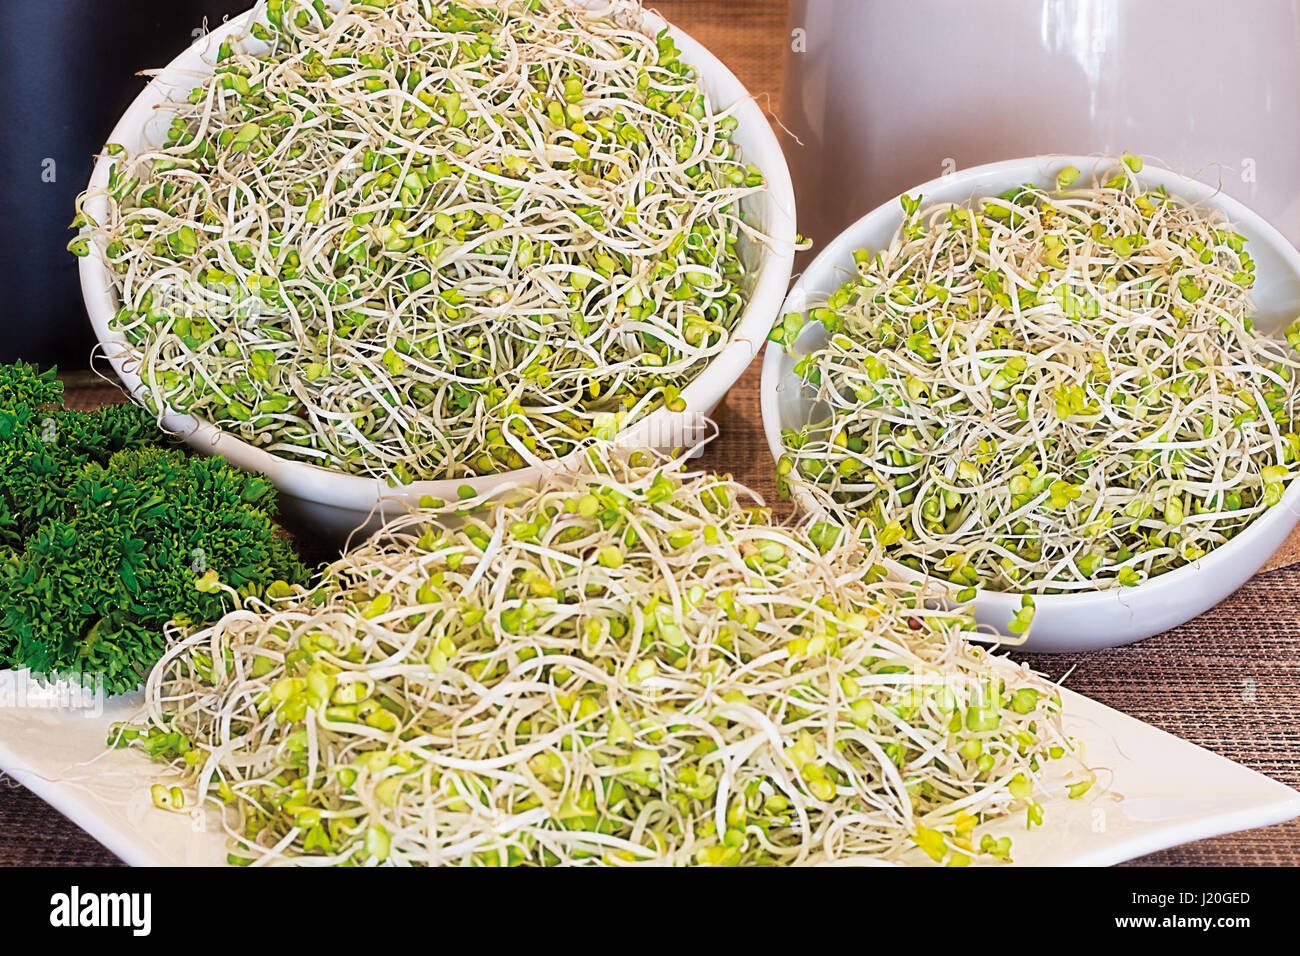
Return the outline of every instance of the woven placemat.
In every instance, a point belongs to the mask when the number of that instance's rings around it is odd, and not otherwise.
[[[1296,595],[1300,594],[1300,567],[1262,573],[1225,602],[1186,625],[1136,645],[1083,655],[1046,656],[1018,655],[1056,680],[1069,671],[1067,685],[1083,694],[1300,789],[1300,615],[1296,611]],[[778,109],[786,28],[786,3],[776,0],[666,0],[651,4],[718,55],[773,115]],[[37,797],[0,777],[0,864],[110,865],[117,862],[112,854]],[[758,403],[759,364],[754,363],[716,412],[721,435],[702,455],[699,465],[732,474],[761,494],[779,515],[789,514],[788,506],[776,501],[771,459],[764,439]],[[1137,862],[1171,865],[1300,865],[1300,820],[1281,825],[1208,840],[1148,856]],[[67,376],[69,405],[83,409],[121,400],[121,391],[85,373]],[[1293,535],[1267,567],[1278,568],[1300,562],[1300,535]]]
[[[1300,616],[1296,613],[1295,596],[1300,593],[1300,567],[1260,574],[1227,601],[1183,627],[1132,646],[1082,655],[1017,655],[1056,680],[1069,671],[1067,685],[1081,693],[1300,789]],[[0,783],[0,863],[105,865],[117,860],[76,826],[26,790]],[[778,515],[789,515],[789,506],[776,499],[771,456],[766,446],[758,404],[759,367],[756,362],[730,392],[716,413],[720,434],[695,465],[731,474],[758,492]],[[1300,864],[1300,820],[1285,825],[1195,843],[1148,857],[1145,862],[1186,865]],[[82,409],[122,400],[121,391],[86,374],[66,375],[68,405]]]

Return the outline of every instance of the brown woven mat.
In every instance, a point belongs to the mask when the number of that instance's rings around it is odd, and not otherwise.
[[[1129,647],[1083,655],[1028,657],[1053,679],[1076,667],[1066,683],[1077,691],[1266,774],[1292,787],[1300,788],[1300,619],[1295,600],[1300,593],[1300,568],[1291,567],[1258,576],[1227,601],[1183,627]],[[756,96],[766,93],[777,111],[786,28],[784,0],[663,0],[651,4],[717,54]],[[0,780],[0,864],[113,864],[116,859],[89,836],[29,792]],[[708,449],[699,464],[735,475],[776,506],[770,456],[763,437],[757,397],[759,367],[755,362],[716,413],[722,437]],[[1141,862],[1171,865],[1300,865],[1300,820],[1281,825],[1208,840],[1145,857]],[[120,399],[120,392],[83,375],[68,376],[68,401],[74,407],[90,407]],[[1268,566],[1279,567],[1300,561],[1300,536],[1294,535]]]
[[[1226,602],[1185,626],[1133,646],[1083,655],[1024,657],[1054,679],[1075,668],[1066,683],[1075,690],[1300,789],[1300,617],[1295,608],[1295,596],[1300,593],[1300,567],[1261,574]],[[26,790],[0,784],[0,864],[111,864],[115,858],[74,825]],[[780,514],[789,509],[775,499],[770,455],[764,440],[757,398],[759,367],[755,363],[716,411],[721,434],[700,459],[699,466],[731,473],[761,494]],[[1146,862],[1183,865],[1300,864],[1300,821],[1201,842],[1147,857]],[[84,375],[67,376],[69,406],[85,408],[122,399],[121,392]]]

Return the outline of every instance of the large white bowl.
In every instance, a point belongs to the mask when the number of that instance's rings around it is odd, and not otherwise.
[[[1196,562],[1152,578],[1136,586],[1070,594],[1035,596],[1036,614],[1024,649],[1045,652],[1081,651],[1129,643],[1182,624],[1221,601],[1253,576],[1288,536],[1300,516],[1300,480],[1292,480],[1279,503],[1263,513],[1244,531]],[[1249,241],[1248,249],[1258,265],[1253,293],[1257,326],[1264,332],[1274,331],[1300,316],[1300,254],[1277,230],[1240,203],[1199,182],[1148,165],[1139,176],[1144,183],[1164,186],[1173,194],[1221,211]],[[885,248],[902,221],[897,197],[859,219],[824,248],[790,291],[782,312],[802,312],[820,303],[855,273],[854,250]],[[1051,183],[1059,169],[1072,164],[1087,174],[1109,161],[1094,157],[1047,155],[983,165],[942,177],[906,191],[910,195],[922,194],[922,202],[965,202],[1028,182]],[[766,439],[775,461],[782,453],[781,430],[805,425],[811,403],[794,371],[795,361],[779,343],[770,343],[764,359],[761,384],[761,408]],[[1002,631],[1020,604],[1020,594],[980,590],[973,603],[979,622]],[[826,342],[821,324],[808,323],[795,344],[802,354]],[[822,510],[810,494],[795,488],[796,503],[813,512]],[[894,562],[891,570],[903,577],[916,577],[916,572]]]
[[[680,393],[687,407],[678,414],[662,408],[621,432],[617,439],[623,446],[671,447],[703,439],[701,424],[760,351],[789,283],[795,243],[794,197],[786,160],[765,115],[734,75],[701,45],[654,13],[644,12],[639,27],[650,36],[667,26],[685,61],[694,66],[715,109],[741,103],[735,115],[740,125],[733,136],[745,160],[763,170],[768,190],[745,201],[744,209],[771,240],[764,244],[741,242],[751,279],[749,303],[737,322],[731,342]],[[264,473],[280,491],[280,508],[290,523],[338,538],[365,524],[371,528],[427,495],[452,501],[466,484],[480,494],[505,483],[533,483],[549,470],[576,466],[576,455],[537,467],[466,479],[422,481],[394,488],[377,479],[355,476],[273,455],[192,416],[171,413],[163,416],[162,425],[203,453],[222,455],[240,468]],[[216,49],[225,38],[247,31],[253,11],[238,16],[196,42],[155,77],[118,122],[108,141],[123,145],[130,154],[163,140],[171,117],[160,105],[184,96],[212,70]],[[137,397],[144,388],[128,341],[108,326],[119,305],[100,247],[80,260],[80,280],[87,311],[107,359],[130,392]],[[104,155],[95,165],[89,185],[92,190],[106,186],[111,159]],[[106,200],[101,197],[87,203],[87,212],[102,223],[107,215]]]

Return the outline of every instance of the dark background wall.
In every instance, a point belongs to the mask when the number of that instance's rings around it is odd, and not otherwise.
[[[0,0],[0,361],[20,358],[70,369],[86,367],[94,340],[80,297],[75,257],[65,250],[75,197],[87,182],[94,159],[118,119],[145,84],[137,71],[163,66],[193,42],[206,17],[210,28],[252,6],[253,0]]]

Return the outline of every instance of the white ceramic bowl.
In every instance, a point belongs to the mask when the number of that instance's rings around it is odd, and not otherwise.
[[[740,102],[734,139],[745,161],[760,167],[769,189],[745,201],[744,209],[771,240],[765,244],[742,242],[742,254],[751,273],[750,299],[735,328],[731,342],[680,393],[687,409],[677,414],[662,408],[621,432],[617,440],[623,446],[671,447],[704,438],[700,425],[759,352],[788,286],[794,253],[795,230],[793,190],[785,158],[764,113],[730,71],[695,40],[648,11],[642,15],[641,29],[652,36],[666,25],[686,61],[696,68],[709,99],[719,108]],[[551,470],[574,466],[573,456],[546,465],[468,479],[423,481],[391,489],[381,480],[350,475],[270,454],[189,415],[166,414],[161,424],[203,453],[220,454],[242,469],[264,473],[280,491],[280,507],[289,523],[336,539],[364,525],[372,528],[426,495],[454,501],[459,487],[468,485],[480,494],[505,483],[532,483]],[[130,154],[163,139],[171,116],[157,106],[183,96],[213,70],[212,61],[222,39],[247,31],[252,13],[239,15],[196,42],[155,77],[118,122],[108,141],[123,145]],[[133,396],[143,388],[128,340],[108,326],[119,305],[100,248],[80,260],[80,279],[87,311],[107,359]],[[102,156],[92,172],[90,189],[106,186],[110,161]],[[88,202],[87,211],[101,222],[106,216],[106,199]]]
[[[1135,587],[1035,597],[1036,615],[1024,649],[1045,652],[1081,651],[1129,643],[1182,624],[1221,601],[1255,574],[1287,537],[1300,516],[1300,480],[1293,480],[1279,503],[1262,514],[1240,534],[1196,562],[1152,578]],[[1164,185],[1171,193],[1222,211],[1249,240],[1248,248],[1257,263],[1257,282],[1253,291],[1257,326],[1264,332],[1274,331],[1300,316],[1300,255],[1277,230],[1240,203],[1199,182],[1148,165],[1139,178],[1152,186]],[[792,289],[781,312],[802,311],[821,302],[856,272],[852,253],[859,248],[880,249],[889,243],[903,216],[896,197],[858,220],[823,249]],[[1051,183],[1059,169],[1072,164],[1087,174],[1108,161],[1094,157],[1047,155],[983,165],[939,178],[906,191],[910,195],[922,194],[922,204],[947,201],[962,203],[1028,182]],[[766,439],[775,461],[782,453],[781,430],[805,425],[810,404],[793,369],[795,362],[778,343],[770,343],[764,359],[761,384],[761,408]],[[1021,602],[1019,593],[981,591],[973,602],[978,622],[1002,631]],[[805,353],[826,341],[820,323],[808,323],[795,344]],[[806,510],[820,510],[808,492],[795,489],[798,504]],[[916,572],[894,563],[891,570],[903,577],[916,577]]]

